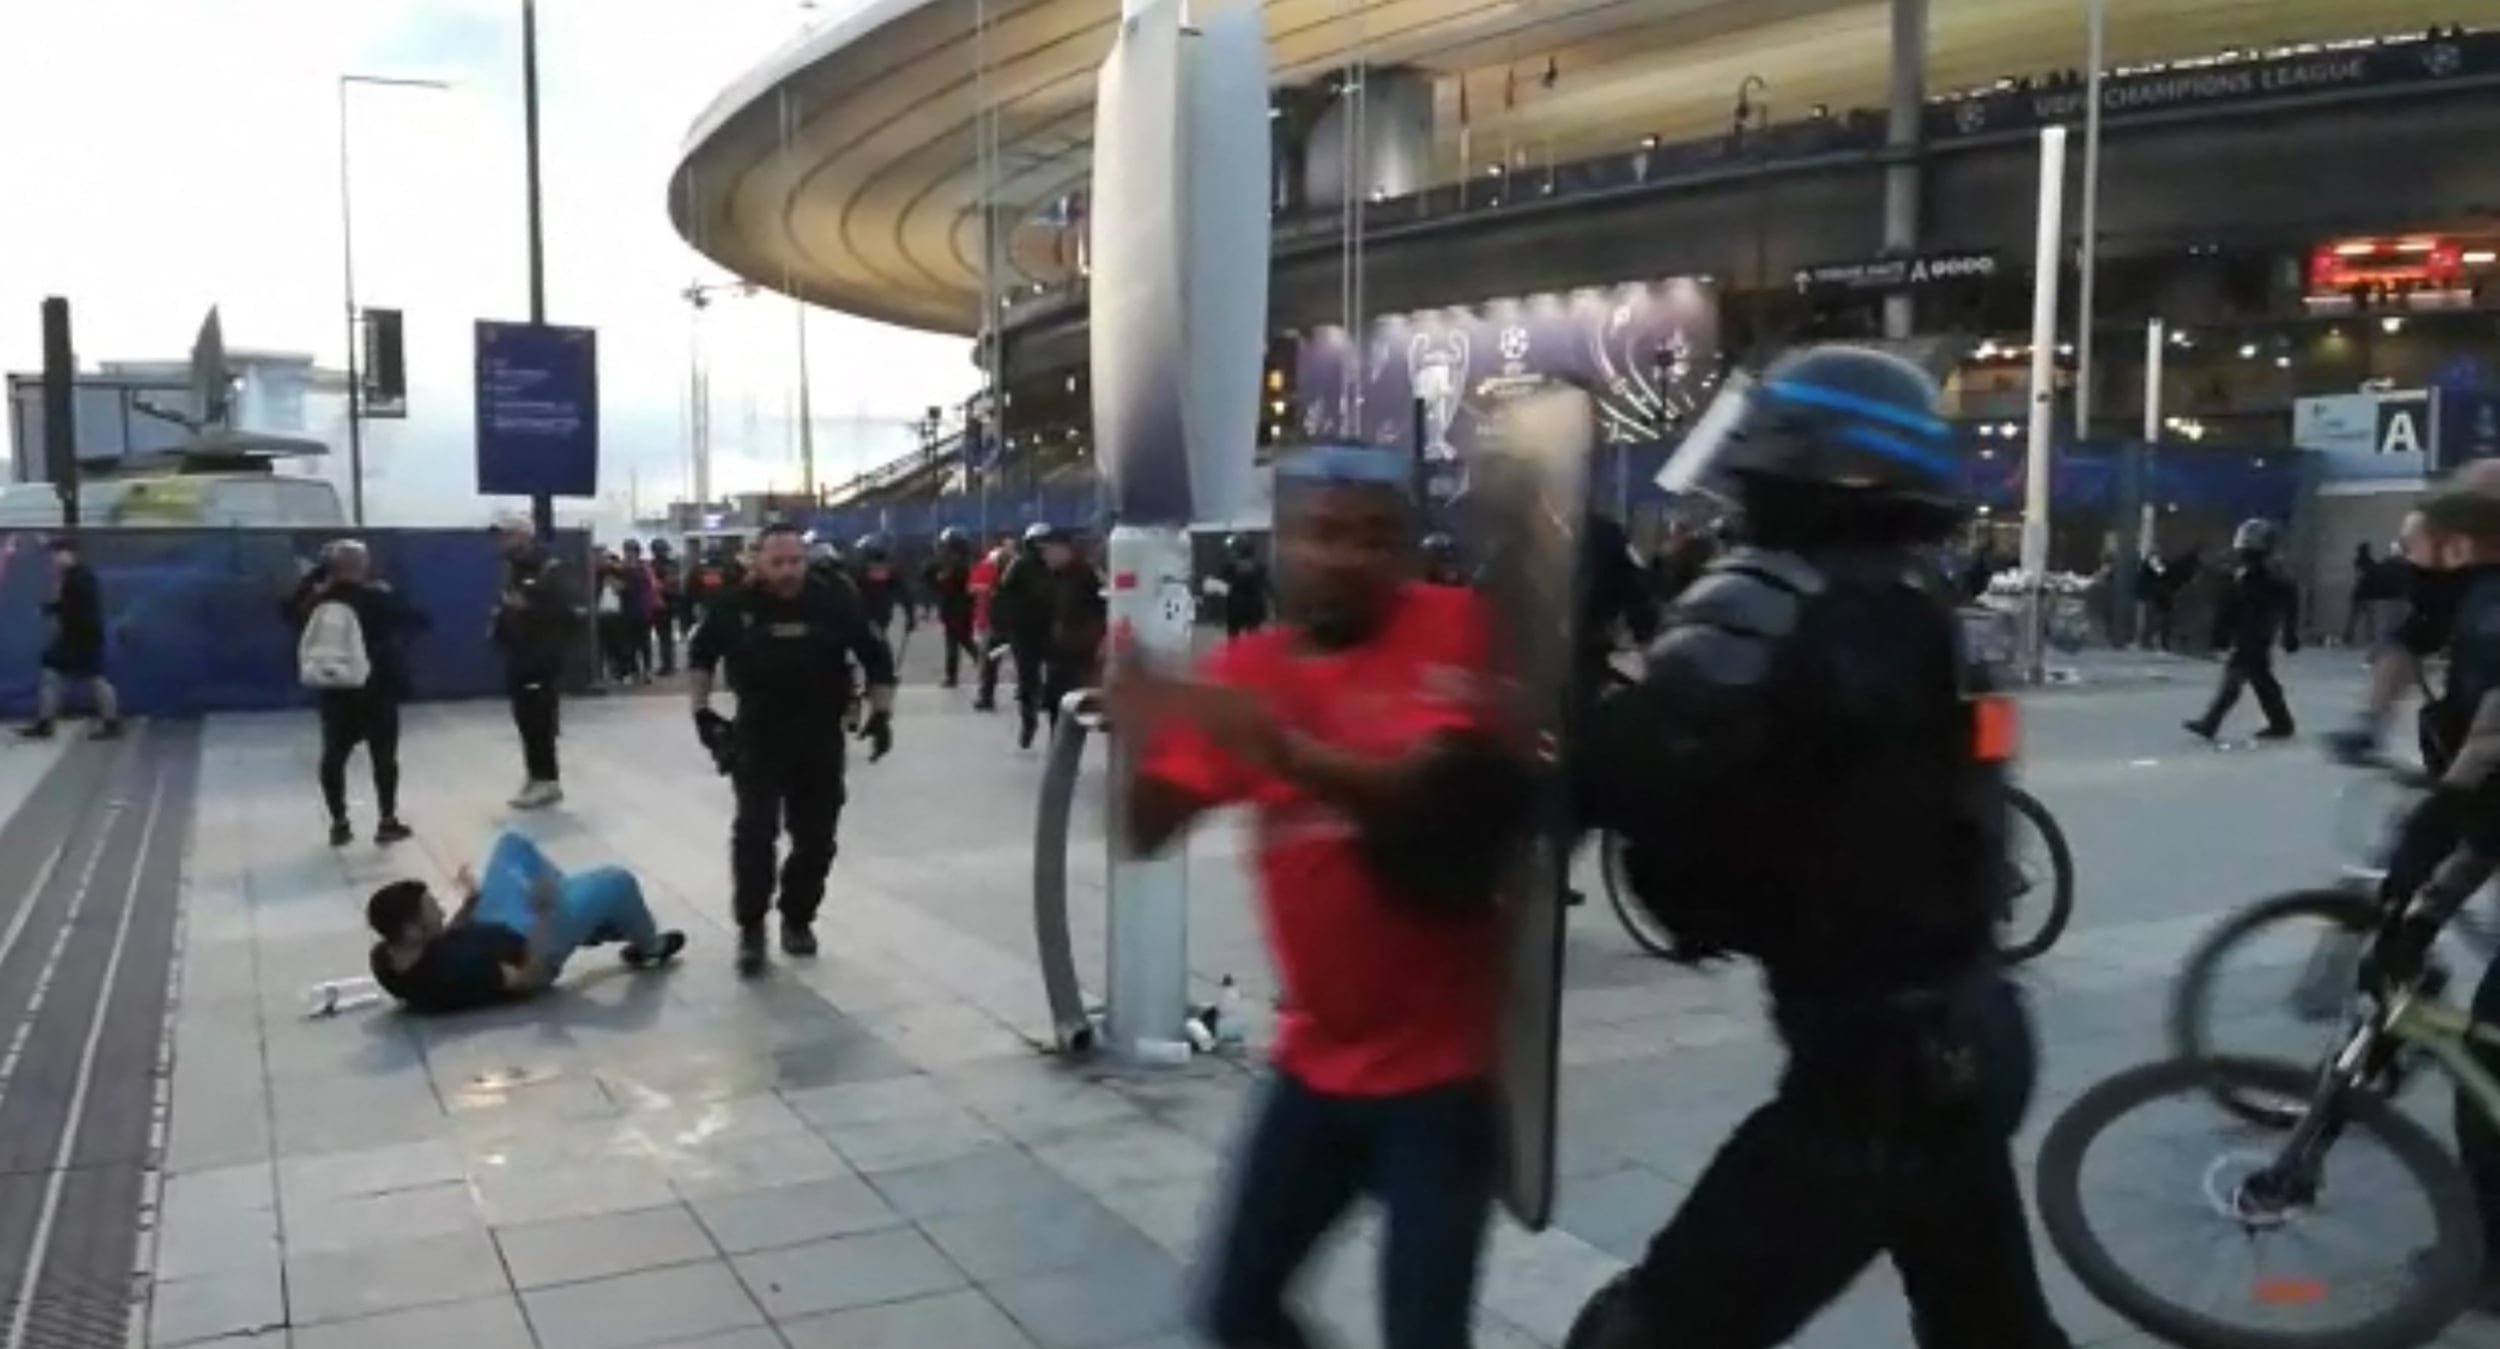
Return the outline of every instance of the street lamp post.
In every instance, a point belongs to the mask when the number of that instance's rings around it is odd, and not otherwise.
[[[540,121],[535,0],[522,0],[522,41],[525,150],[527,244],[530,321],[534,327],[544,325],[546,318],[540,153]],[[533,532],[542,540],[551,539],[554,528],[552,497],[542,493],[533,495],[531,505]]]
[[[1767,344],[1769,295],[1767,252],[1768,217],[1767,154],[1762,140],[1769,127],[1768,81],[1758,74],[1746,74],[1738,88],[1734,107],[1732,135],[1740,152],[1753,159],[1753,285],[1756,313],[1754,343],[1759,357]]]
[[[690,363],[689,396],[691,405],[689,418],[694,498],[700,506],[707,507],[712,503],[710,393],[707,352],[702,339],[702,314],[716,295],[752,296],[757,287],[751,282],[690,283],[680,294],[690,307]]]
[[[337,79],[340,208],[342,230],[343,298],[346,344],[347,420],[351,522],[360,527],[365,523],[363,450],[361,426],[363,417],[362,380],[358,350],[360,335],[354,258],[349,93],[351,85],[440,90],[450,88],[444,81],[342,73]]]
[[[2079,441],[2090,436],[2095,366],[2094,322],[2096,311],[2097,220],[2100,180],[2102,102],[2105,59],[2106,0],[2087,0],[2087,100],[2084,133],[2077,332],[2074,389],[2076,437]]]

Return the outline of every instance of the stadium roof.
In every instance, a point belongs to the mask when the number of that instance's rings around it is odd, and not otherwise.
[[[854,14],[806,34],[725,91],[696,121],[671,181],[669,209],[681,235],[734,274],[827,307],[913,327],[970,334],[982,309],[978,109],[995,106],[1000,150],[991,200],[1010,234],[1004,287],[1060,280],[1069,261],[1044,230],[1018,228],[1044,206],[1087,183],[1095,72],[1118,26],[1118,0],[870,0]],[[1629,148],[1648,135],[1673,140],[1724,132],[1746,76],[1763,79],[1773,122],[1886,102],[1890,4],[1877,0],[1266,0],[1273,79],[1280,86],[1318,83],[1359,55],[1375,65],[1413,67],[1433,77],[1441,180],[1458,176],[1461,88],[1477,165],[1503,155],[1562,161]],[[2110,0],[2109,58],[2120,65],[2281,43],[2418,31],[2459,17],[2455,0]],[[1939,94],[2083,64],[2081,0],[1931,0],[1929,91]]]

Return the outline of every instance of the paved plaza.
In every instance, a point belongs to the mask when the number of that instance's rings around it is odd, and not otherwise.
[[[1252,1064],[1218,1058],[1128,1079],[1050,1057],[1028,907],[1036,755],[1014,750],[1009,719],[969,713],[958,694],[907,688],[891,760],[855,767],[819,958],[746,983],[731,976],[724,843],[729,802],[672,696],[590,699],[567,706],[565,806],[514,822],[501,805],[518,777],[517,749],[499,707],[411,708],[406,729],[406,812],[419,837],[391,851],[323,846],[309,715],[218,717],[198,731],[196,817],[180,873],[180,931],[168,1094],[141,1253],[134,1343],[297,1349],[1155,1349],[1180,1345],[1183,1285],[1232,1132],[1257,1079]],[[2171,683],[2128,675],[2030,700],[2026,778],[2065,823],[2082,863],[2077,925],[2030,977],[2047,1052],[2033,1134],[2062,1100],[2115,1066],[2156,1053],[2162,991],[2188,939],[2236,900],[2331,872],[2335,773],[2305,749],[2210,753],[2179,733],[2210,667],[2182,666]],[[1734,1121],[1765,1095],[1775,1066],[1749,976],[1681,971],[1638,956],[1601,903],[1574,912],[1570,936],[1559,1221],[1542,1235],[1497,1229],[1482,1294],[1483,1349],[1554,1344],[1585,1295],[1635,1253]],[[302,990],[364,969],[363,897],[381,880],[414,873],[442,884],[508,822],[536,836],[561,865],[620,862],[639,872],[658,916],[693,939],[678,968],[638,975],[586,955],[557,996],[523,1007],[424,1023],[381,1008],[308,1020]],[[1238,980],[1255,1056],[1272,987],[1248,907],[1236,830],[1205,830],[1191,853],[1193,967],[1203,989]],[[1371,1345],[1372,1226],[1356,1222],[1321,1260],[1305,1297],[1348,1346]],[[1798,1341],[1815,1349],[1889,1349],[1911,1343],[1891,1274],[1879,1268]],[[1092,786],[1071,865],[1081,970],[1100,972],[1103,854]],[[2042,1246],[2056,1305],[2081,1343],[2145,1346],[2075,1286]],[[2313,727],[2341,712],[2358,672],[2350,656],[2303,662],[2292,692]],[[2500,1345],[2480,1323],[2448,1343]]]

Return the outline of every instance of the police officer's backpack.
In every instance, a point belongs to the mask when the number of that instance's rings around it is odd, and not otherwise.
[[[318,691],[356,690],[365,687],[371,676],[371,662],[360,620],[354,608],[343,601],[334,599],[317,604],[306,620],[298,642],[299,679],[304,687]]]

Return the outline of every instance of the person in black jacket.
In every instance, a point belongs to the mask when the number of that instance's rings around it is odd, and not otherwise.
[[[861,668],[867,710],[858,735],[871,745],[871,763],[889,753],[893,742],[891,715],[895,678],[890,651],[865,618],[854,590],[807,576],[805,542],[795,526],[767,525],[758,539],[754,582],[717,606],[694,635],[688,654],[693,719],[699,740],[729,767],[736,796],[731,842],[734,917],[739,930],[738,969],[744,975],[760,974],[766,966],[765,918],[778,902],[783,952],[804,958],[818,953],[814,925],[835,851],[839,816],[846,799],[845,713],[853,700],[852,661]],[[714,671],[725,666],[737,699],[734,723],[710,709]],[[791,848],[776,877],[775,852],[786,828]]]
[[[66,683],[86,683],[96,711],[92,738],[111,739],[121,734],[117,692],[105,676],[106,620],[101,589],[94,572],[81,560],[75,540],[65,535],[53,537],[48,546],[54,569],[54,585],[51,597],[42,608],[52,631],[40,658],[42,671],[37,718],[19,732],[26,739],[46,739],[53,735]]]
[[[1041,659],[1040,703],[1044,717],[1055,731],[1063,701],[1092,682],[1107,631],[1107,603],[1103,576],[1066,534],[1055,532],[1041,541],[1041,562],[1047,570],[1049,629]],[[1022,743],[1030,745],[1029,733]]]
[[[568,577],[555,559],[549,557],[524,518],[509,515],[498,520],[493,531],[505,561],[504,586],[491,625],[491,637],[502,657],[508,701],[522,745],[526,779],[510,804],[518,810],[551,806],[562,799],[557,743],[560,730],[561,682],[581,625]]]
[[[2237,567],[2217,608],[2213,644],[2224,660],[2221,680],[2205,714],[2184,723],[2185,728],[2202,739],[2212,740],[2244,689],[2253,690],[2267,723],[2255,736],[2261,740],[2286,740],[2296,733],[2294,719],[2272,666],[2272,651],[2278,640],[2286,653],[2298,651],[2296,591],[2274,566],[2275,526],[2269,521],[2251,518],[2236,530],[2232,544]]]
[[[1026,527],[1015,555],[1005,563],[990,608],[991,630],[1003,638],[1013,665],[1019,715],[1018,745],[1028,748],[1037,734],[1044,690],[1043,668],[1053,626],[1053,598],[1049,565],[1043,555],[1047,541],[1060,537],[1054,527],[1038,522]],[[995,660],[991,662],[991,673],[985,676],[985,691],[995,672]]]
[[[343,603],[355,614],[370,671],[362,688],[324,688],[315,692],[322,736],[317,777],[330,820],[329,841],[334,848],[353,841],[345,785],[345,763],[359,743],[366,747],[371,765],[378,815],[373,841],[383,846],[407,839],[411,832],[398,816],[400,706],[411,691],[404,640],[429,626],[428,620],[385,584],[370,578],[370,552],[359,540],[338,540],[324,549],[322,561],[305,575],[284,608],[289,625],[299,633],[317,608],[326,603]]]
[[[904,629],[903,644],[907,645],[910,634],[916,627],[916,616],[905,589],[904,578],[894,564],[889,543],[882,535],[872,534],[860,539],[854,551],[852,582],[870,625],[891,650],[898,650],[892,629],[899,615]]]
[[[978,664],[982,654],[973,642],[974,598],[971,583],[974,563],[973,540],[963,529],[950,526],[940,532],[936,553],[926,568],[925,581],[933,610],[939,620],[944,647],[942,687],[951,689],[959,687],[962,660],[968,656]]]
[[[1268,623],[1273,606],[1273,591],[1266,564],[1259,556],[1255,541],[1242,535],[1230,535],[1226,541],[1226,558],[1219,573],[1224,585],[1222,606],[1228,640],[1262,629]]]

